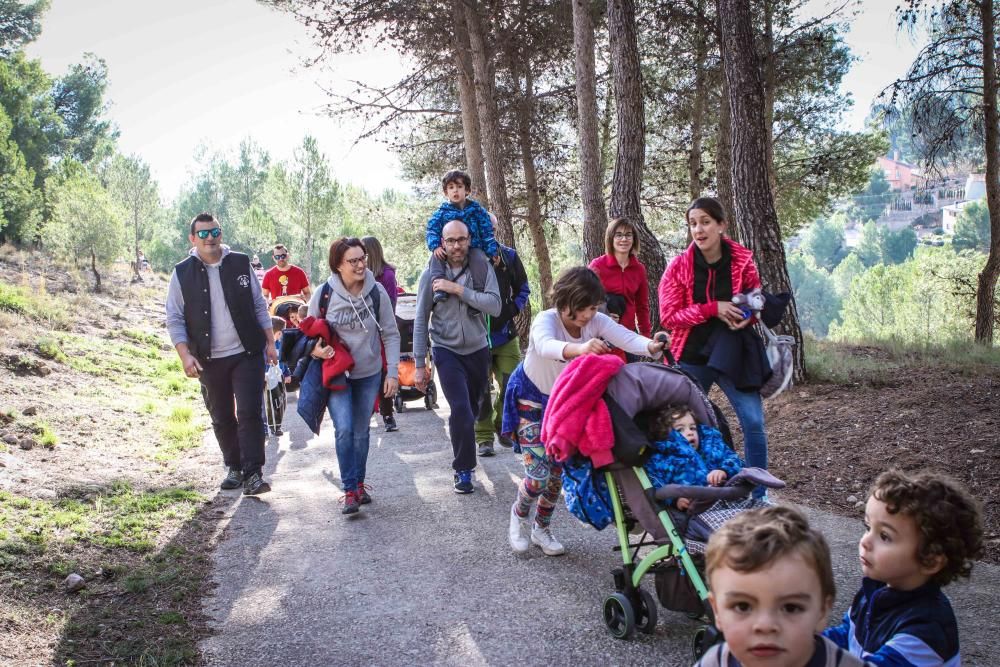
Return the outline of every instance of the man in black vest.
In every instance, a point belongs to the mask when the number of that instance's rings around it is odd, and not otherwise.
[[[191,221],[189,240],[193,246],[187,259],[177,264],[171,278],[166,302],[167,328],[187,376],[200,379],[203,395],[228,472],[220,488],[227,490],[243,487],[243,495],[257,495],[271,490],[263,478],[265,427],[262,417],[265,363],[277,363],[271,319],[248,257],[223,245],[221,226],[210,213],[201,213]]]

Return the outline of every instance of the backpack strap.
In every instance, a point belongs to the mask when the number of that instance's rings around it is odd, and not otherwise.
[[[324,282],[321,289],[318,307],[320,319],[325,319],[332,292],[332,288],[329,282]]]

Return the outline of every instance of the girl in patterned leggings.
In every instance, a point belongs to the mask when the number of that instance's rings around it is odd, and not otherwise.
[[[511,509],[508,537],[513,551],[520,553],[527,551],[532,542],[548,556],[564,554],[566,550],[550,532],[551,517],[562,488],[562,464],[549,458],[540,439],[541,423],[547,401],[557,379],[569,360],[585,354],[606,354],[617,348],[638,356],[659,356],[665,344],[637,334],[616,323],[607,315],[597,312],[598,305],[605,303],[605,291],[597,275],[587,267],[575,267],[565,270],[553,287],[550,301],[556,306],[538,314],[532,324],[525,358],[510,377],[505,396],[502,432],[515,441],[515,450],[524,456],[525,477],[519,485],[518,496]],[[529,539],[525,536],[532,506],[538,503]]]

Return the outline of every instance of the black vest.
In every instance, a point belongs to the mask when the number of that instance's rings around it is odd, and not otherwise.
[[[223,259],[218,269],[226,303],[243,347],[247,355],[259,353],[265,345],[266,337],[256,316],[251,281],[256,279],[247,254],[230,252]],[[201,361],[211,360],[211,305],[207,270],[203,262],[197,257],[192,255],[175,266],[184,301],[184,314],[190,350]]]

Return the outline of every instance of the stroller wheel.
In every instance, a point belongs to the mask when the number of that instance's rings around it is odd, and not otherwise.
[[[436,385],[432,382],[428,386],[427,394],[425,399],[426,403],[426,408],[429,410],[438,409]]]
[[[404,402],[401,396],[397,393],[394,400],[394,405],[396,413],[401,413],[405,412],[406,407]]]
[[[616,592],[608,596],[604,601],[603,612],[604,621],[612,636],[618,639],[628,639],[635,629],[635,616],[632,604],[624,594]]]
[[[703,626],[697,630],[694,640],[694,658],[696,662],[714,645],[722,640],[721,633],[713,626]]]
[[[639,631],[645,634],[652,634],[655,630],[658,618],[658,610],[657,601],[654,596],[644,589],[639,588],[638,594],[640,605],[635,611],[636,622],[636,626]]]

